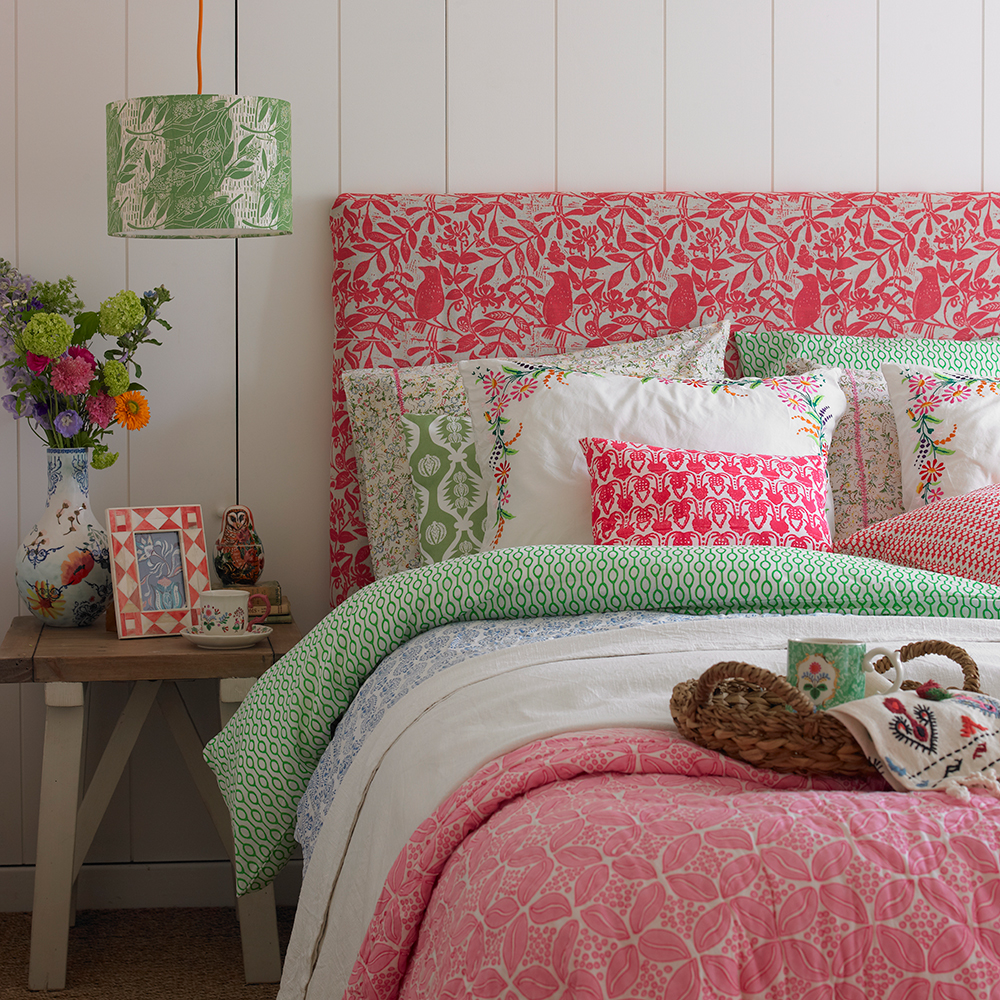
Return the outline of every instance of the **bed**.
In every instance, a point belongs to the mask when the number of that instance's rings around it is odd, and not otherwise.
[[[863,776],[785,774],[725,757],[680,738],[670,718],[671,689],[719,661],[744,661],[784,674],[787,640],[820,635],[894,647],[930,638],[961,645],[979,664],[985,695],[1000,694],[1000,361],[996,202],[989,194],[553,194],[340,196],[331,215],[336,316],[331,494],[331,614],[265,675],[206,753],[232,814],[240,893],[267,885],[300,842],[306,869],[280,997],[627,997],[1000,998],[1000,812],[995,775],[1000,739],[996,704],[988,696],[964,702],[968,780],[905,793],[882,766]],[[936,659],[913,669],[960,686],[956,668]]]

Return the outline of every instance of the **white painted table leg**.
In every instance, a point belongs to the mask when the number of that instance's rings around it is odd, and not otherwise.
[[[240,920],[245,978],[247,983],[278,982],[281,975],[280,951],[278,939],[273,883],[263,889],[237,898],[237,912]],[[257,678],[220,678],[220,716],[223,727],[227,724]]]
[[[43,753],[28,985],[30,990],[58,990],[65,988],[67,955],[74,875],[73,866],[84,727],[84,700],[82,683],[60,683],[45,684],[46,718]]]

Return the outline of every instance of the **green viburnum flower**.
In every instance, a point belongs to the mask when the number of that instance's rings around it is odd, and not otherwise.
[[[134,291],[124,290],[102,302],[99,317],[99,329],[106,336],[118,338],[130,332],[145,319],[145,310],[139,297]]]
[[[53,313],[38,312],[33,315],[24,329],[16,338],[17,346],[36,355],[52,359],[60,357],[70,345],[73,335],[73,329],[63,317]]]
[[[117,396],[124,392],[128,389],[129,381],[128,371],[123,363],[111,358],[104,363],[102,379],[110,396]]]
[[[110,453],[108,445],[96,445],[93,450],[91,462],[94,468],[99,469],[107,468],[114,464],[120,453]]]

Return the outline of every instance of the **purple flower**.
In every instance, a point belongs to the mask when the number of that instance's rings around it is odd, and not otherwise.
[[[83,425],[84,421],[78,412],[72,409],[68,409],[60,412],[54,419],[54,429],[68,439],[79,432]]]
[[[19,415],[17,412],[17,398],[14,394],[10,394],[3,396],[2,401],[3,407],[17,419]]]

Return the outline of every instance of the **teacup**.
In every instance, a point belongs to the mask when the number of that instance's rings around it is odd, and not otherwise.
[[[787,677],[790,683],[801,691],[812,703],[815,709],[825,709],[866,696],[866,676],[875,673],[873,662],[883,656],[888,657],[895,670],[895,681],[891,687],[882,689],[881,694],[898,690],[903,678],[903,668],[899,653],[882,647],[874,647],[866,652],[866,644],[850,640],[830,639],[804,639],[788,641]]]
[[[232,635],[244,633],[252,626],[263,623],[270,612],[270,601],[264,594],[249,594],[246,590],[226,589],[224,590],[207,590],[201,593],[198,602],[198,616],[200,629],[203,633],[217,635]],[[254,617],[250,618],[250,605],[256,601],[263,602],[263,612]]]

